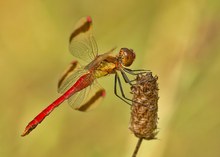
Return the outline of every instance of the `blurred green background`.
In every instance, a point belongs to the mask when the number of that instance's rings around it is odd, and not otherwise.
[[[177,1],[171,0],[150,0],[134,1],[130,0],[94,1],[71,0],[61,1],[55,0],[33,1],[24,0],[20,1],[6,1],[0,0],[0,63],[1,75],[0,88],[1,102],[0,107],[1,115],[0,153],[0,157],[22,157],[26,156],[39,157],[57,156],[74,157],[130,157],[137,141],[128,129],[131,109],[113,95],[113,75],[99,80],[107,91],[107,95],[101,106],[95,110],[87,113],[82,113],[72,110],[65,102],[29,135],[23,138],[20,135],[28,122],[55,99],[60,95],[56,93],[57,81],[64,70],[73,59],[68,50],[68,38],[76,21],[83,16],[90,15],[94,22],[94,33],[99,46],[100,53],[105,52],[115,46],[119,47],[126,47],[134,49],[137,55],[136,61],[132,67],[134,69],[149,69],[159,76],[160,97],[159,102],[159,129],[158,140],[144,141],[138,154],[139,157],[220,157],[220,135],[220,105],[218,101],[220,85],[220,2],[216,0],[181,0]]]

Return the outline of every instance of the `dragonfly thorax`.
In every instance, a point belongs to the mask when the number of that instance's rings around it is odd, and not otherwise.
[[[136,56],[133,50],[131,49],[125,48],[121,48],[119,53],[118,55],[118,59],[119,61],[122,65],[127,67],[131,65],[135,59]]]
[[[112,62],[106,61],[102,61],[99,65],[95,70],[94,73],[96,78],[99,78],[105,76],[109,74],[115,73],[116,64]]]

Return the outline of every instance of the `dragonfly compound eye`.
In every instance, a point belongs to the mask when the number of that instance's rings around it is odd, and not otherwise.
[[[127,67],[128,66],[130,66],[133,62],[134,61],[136,56],[133,50],[131,49],[125,48],[121,48],[120,53],[119,51],[119,55],[121,58],[122,64]]]

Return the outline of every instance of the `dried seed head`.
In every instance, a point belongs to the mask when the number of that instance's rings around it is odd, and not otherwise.
[[[157,113],[158,109],[158,98],[159,100],[158,93],[158,85],[157,83],[158,77],[156,76],[153,77],[151,72],[147,72],[149,73],[142,74],[138,74],[136,80],[136,84],[132,85],[131,90],[132,95],[133,93],[133,102],[131,108],[131,116],[129,129],[134,133],[136,137],[141,138],[148,139],[146,140],[155,139],[156,134],[158,133],[157,128],[157,123],[158,117]]]

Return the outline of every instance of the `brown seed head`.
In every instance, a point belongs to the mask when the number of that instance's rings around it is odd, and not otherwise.
[[[136,84],[131,87],[131,92],[133,95],[133,102],[131,108],[131,116],[129,129],[134,133],[136,137],[141,138],[148,139],[146,140],[155,139],[156,134],[158,133],[157,128],[157,123],[158,117],[157,113],[158,109],[158,98],[159,100],[158,93],[158,85],[157,83],[158,77],[156,76],[153,77],[151,72],[147,72],[149,73],[142,74],[138,74],[136,80]]]

